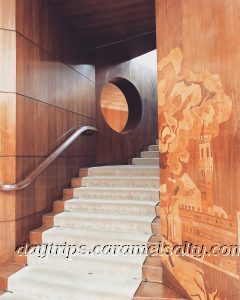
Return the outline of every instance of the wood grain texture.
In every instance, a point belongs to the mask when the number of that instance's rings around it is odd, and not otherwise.
[[[85,47],[85,42],[81,39],[76,39],[77,33],[73,27],[69,27],[60,15],[58,9],[47,0],[17,0],[16,23],[17,32],[24,37],[47,52],[47,53],[63,63],[67,65],[81,73],[87,78],[95,82],[94,67],[87,62],[88,54],[84,49]]]
[[[22,95],[26,96],[30,98],[51,104],[60,108],[92,118],[95,114],[95,86],[93,82],[68,66],[60,62],[36,45],[22,36],[18,34],[17,39],[18,58],[17,61],[17,92]]]
[[[96,125],[95,92],[95,68],[86,61],[84,52],[78,51],[75,41],[73,40],[74,30],[68,28],[52,5],[47,0],[17,0],[16,5],[16,31],[0,30],[0,60],[2,67],[0,74],[0,90],[6,93],[0,93],[0,125],[2,138],[0,145],[0,163],[1,169],[0,176],[2,182],[11,183],[22,180],[32,171],[76,129],[85,125]],[[25,190],[11,193],[0,193],[1,220],[0,227],[0,261],[3,262],[10,258],[15,246],[28,239],[30,230],[40,226],[42,214],[52,210],[53,201],[62,197],[62,190],[70,185],[72,177],[76,177],[79,167],[92,166],[95,162],[95,137],[82,137],[77,141]]]
[[[186,241],[195,244],[208,246],[239,244],[239,182],[239,128],[239,55],[240,43],[236,33],[240,30],[240,4],[233,0],[212,1],[170,0],[157,0],[156,16],[157,15],[158,75],[159,119],[159,136],[162,162],[166,167],[161,170],[161,186],[165,186],[161,194],[161,228],[163,238],[172,245],[175,243],[180,244]],[[224,257],[219,253],[217,257],[206,257],[202,260],[191,257],[184,258],[173,256],[171,260],[164,258],[164,282],[190,299],[231,299],[236,300],[240,298],[239,279],[239,257],[233,256]]]
[[[96,67],[96,78],[97,124],[99,131],[97,138],[97,164],[118,163],[125,163],[138,152],[142,150],[144,146],[154,141],[157,134],[157,105],[156,76],[156,70],[151,69],[138,64],[134,59],[123,63],[112,65],[105,65],[99,63]],[[132,132],[121,134],[113,131],[104,120],[101,110],[100,100],[102,89],[106,83],[115,77],[122,77],[127,79],[135,85],[141,97],[142,103],[142,118],[139,124]]]
[[[107,83],[102,90],[101,97],[101,109],[105,120],[111,128],[118,132],[120,132],[123,130],[127,123],[129,115],[128,110],[128,104],[126,99],[122,91],[115,85],[111,83]]]
[[[66,23],[69,24],[77,30],[79,36],[84,38],[88,43],[88,47],[95,47],[101,45],[105,45],[113,42],[117,42],[121,40],[130,38],[137,35],[141,35],[153,31],[155,32],[155,1],[151,0],[113,1],[109,0],[99,1],[91,1],[87,0],[81,1],[62,1],[50,0],[63,16]]]
[[[119,133],[123,130],[126,125],[128,118],[128,112],[126,111],[108,108],[102,108],[102,112],[105,120],[110,127],[117,132],[119,132]]]
[[[12,93],[16,92],[16,33],[13,31],[6,30],[0,29],[0,63],[1,67],[0,78],[0,92],[12,92]]]
[[[2,29],[15,30],[16,28],[16,0],[0,0],[0,28]]]
[[[14,31],[15,27],[15,0],[11,1],[1,0],[0,3],[0,63],[1,67],[0,72],[0,182],[15,182],[16,176],[16,104],[16,32]],[[9,254],[15,246],[15,222],[13,221],[7,222],[7,220],[15,220],[15,193],[13,192],[6,194],[0,191],[0,264],[9,258]]]

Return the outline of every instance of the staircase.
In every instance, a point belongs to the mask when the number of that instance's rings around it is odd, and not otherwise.
[[[72,188],[64,191],[62,200],[54,201],[54,212],[43,216],[43,226],[31,232],[30,238],[31,243],[38,244],[26,257],[15,254],[12,266],[14,271],[5,276],[6,292],[0,296],[0,299],[33,300],[45,299],[54,300],[80,300],[141,300],[182,299],[177,294],[162,284],[162,277],[161,260],[159,256],[147,256],[148,252],[143,250],[153,243],[160,241],[159,200],[159,150],[157,144],[148,146],[138,157],[131,160],[131,164],[127,165],[95,167],[87,169],[81,169],[78,178],[72,179]],[[47,258],[43,258],[46,249],[40,243],[49,245]],[[138,255],[136,245],[140,245],[143,255]],[[0,284],[1,282],[1,268],[0,270]],[[27,265],[20,268],[23,263]],[[77,255],[78,250],[81,254]]]

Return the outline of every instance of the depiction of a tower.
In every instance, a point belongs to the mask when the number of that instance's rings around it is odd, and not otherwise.
[[[202,210],[207,213],[209,208],[212,208],[213,204],[213,159],[211,145],[211,135],[206,133],[205,130],[205,125],[203,121],[203,123],[202,130],[201,130],[199,142],[199,164],[200,188],[202,200]]]

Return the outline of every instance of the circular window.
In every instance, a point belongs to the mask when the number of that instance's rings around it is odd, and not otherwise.
[[[137,126],[141,119],[142,113],[142,104],[140,96],[135,86],[128,80],[123,78],[118,77],[111,80],[107,83],[104,86],[101,93],[101,97],[100,101],[101,105],[101,109],[105,120],[110,127],[117,132],[124,133],[134,129]]]

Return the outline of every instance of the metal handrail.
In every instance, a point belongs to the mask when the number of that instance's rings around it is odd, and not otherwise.
[[[91,134],[98,131],[95,127],[87,126],[83,126],[75,131],[68,139],[64,142],[52,153],[32,172],[23,180],[18,183],[10,184],[0,184],[0,191],[14,191],[23,189],[30,185],[36,177],[42,173],[56,158],[60,156],[62,152],[68,148],[80,135],[85,134]]]

